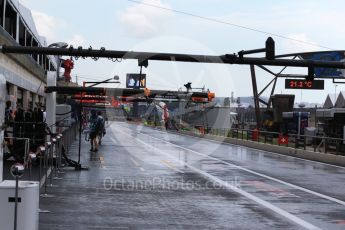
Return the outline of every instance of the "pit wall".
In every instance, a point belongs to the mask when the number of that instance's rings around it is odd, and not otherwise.
[[[255,142],[248,140],[244,140],[227,137],[223,137],[211,135],[202,135],[196,134],[189,132],[180,131],[180,133],[188,135],[217,141],[231,144],[243,146],[259,150],[295,157],[328,164],[345,167],[345,156],[316,152],[301,149],[297,149],[289,147],[281,146]]]

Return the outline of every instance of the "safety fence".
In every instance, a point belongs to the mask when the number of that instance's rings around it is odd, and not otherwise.
[[[21,122],[20,123],[12,122],[6,132],[4,139],[4,159],[8,162],[21,163],[24,167],[24,175],[23,180],[38,181],[40,185],[42,196],[47,196],[47,188],[54,187],[53,184],[54,180],[59,180],[59,174],[62,173],[64,164],[72,144],[76,140],[78,129],[78,123],[76,122],[72,123],[70,127],[56,127],[57,132],[53,134],[50,130],[47,134],[44,130],[48,127],[45,123]],[[23,126],[30,127],[37,127],[37,125],[44,134],[22,129]],[[18,137],[13,135],[20,135],[25,137]],[[35,138],[41,134],[42,138]]]
[[[44,145],[46,139],[46,135],[49,131],[49,127],[43,122],[29,122],[17,121],[14,121],[10,122],[6,122],[5,125],[5,137],[8,138],[13,137],[13,140],[9,143],[12,147],[12,151],[17,153],[18,156],[24,152],[21,149],[22,144],[20,143],[23,141],[22,138],[25,138],[29,140],[29,148],[31,149],[41,145]]]
[[[217,129],[205,128],[202,126],[197,126],[195,127],[190,126],[186,127],[180,127],[179,132],[187,133],[191,133],[199,135],[206,135],[204,134],[227,138],[231,138],[255,142],[259,143],[275,145],[280,146],[306,150],[316,152],[333,154],[340,155],[345,155],[345,139],[341,138],[334,137],[330,137],[319,135],[309,135],[290,133],[283,133],[254,129],[241,129],[237,128],[225,129]],[[162,127],[152,123],[146,122],[145,125],[153,128]]]
[[[10,222],[11,214],[7,213],[6,217],[2,217],[0,222],[4,225],[6,229],[38,229],[38,212],[50,213],[46,210],[39,209],[39,197],[47,198],[55,196],[48,193],[55,187],[54,180],[61,180],[60,176],[63,171],[64,164],[63,159],[68,159],[66,155],[77,134],[77,123],[72,124],[70,127],[56,127],[57,132],[53,134],[50,130],[48,134],[44,131],[48,126],[43,123],[21,122],[19,123],[13,122],[7,125],[5,131],[3,147],[5,160],[12,160],[4,162],[4,169],[10,166],[8,171],[15,181],[14,194],[8,192],[1,187],[1,195],[10,195],[9,202],[14,202],[13,227]],[[8,187],[13,179],[4,181]],[[19,179],[23,180],[20,187],[19,184]],[[42,136],[43,140],[34,137]],[[20,135],[24,137],[18,137],[13,135]],[[19,192],[21,186],[22,190]]]
[[[227,137],[244,140],[252,141],[260,143],[264,143],[288,147],[299,149],[309,150],[310,151],[328,153],[332,154],[345,155],[345,140],[341,138],[329,137],[324,136],[300,135],[292,133],[285,133],[273,132],[255,129],[240,129],[235,128],[231,129],[195,129],[193,132],[200,134],[206,134],[218,136]]]

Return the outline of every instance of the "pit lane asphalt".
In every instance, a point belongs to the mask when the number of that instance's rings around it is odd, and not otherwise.
[[[40,214],[40,229],[250,229],[344,229],[345,224],[344,168],[327,165],[266,152],[183,135],[173,134],[138,125],[117,122],[110,125],[99,152],[95,154],[88,151],[90,145],[83,141],[82,150],[82,163],[89,166],[91,170],[78,172],[66,168],[63,180],[53,182],[60,187],[49,189],[56,198],[41,198],[41,209],[46,209],[53,212]],[[71,158],[76,158],[77,142],[73,145]]]

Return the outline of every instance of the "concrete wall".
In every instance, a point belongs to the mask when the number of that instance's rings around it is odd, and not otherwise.
[[[31,73],[24,68],[15,61],[5,55],[0,53],[0,73],[4,75],[6,79],[6,81],[17,86],[35,93],[38,92],[39,95],[44,96],[45,94],[44,95],[45,79],[42,84],[41,83],[41,79]],[[39,89],[40,84],[41,86]]]
[[[45,83],[45,72],[43,68],[31,57],[29,55],[13,54],[7,54],[4,56],[6,56],[14,61],[23,68],[25,69],[38,78],[44,81]],[[9,45],[18,45],[17,41],[13,38],[0,26],[0,44]]]
[[[5,77],[7,82],[12,84],[9,91],[9,94],[6,99],[12,101],[13,110],[16,106],[17,96],[17,87],[24,88],[24,96],[23,105],[24,109],[27,109],[29,105],[28,98],[28,91],[32,92],[34,95],[37,94],[41,96],[45,96],[44,89],[46,85],[46,75],[44,70],[33,58],[28,55],[4,54],[0,52],[0,73]],[[11,45],[19,45],[14,38],[13,38],[0,26],[0,44]]]
[[[0,72],[5,78],[7,82],[11,84],[9,90],[9,94],[6,99],[12,101],[12,106],[14,110],[16,107],[17,97],[17,93],[18,87],[24,89],[23,94],[23,103],[22,105],[24,109],[29,109],[29,102],[30,92],[34,93],[34,99],[36,99],[38,95],[43,97],[45,96],[44,89],[46,85],[46,76],[43,68],[36,63],[30,56],[26,55],[18,55],[6,54],[0,53]],[[17,44],[14,39],[10,37],[0,26],[0,44],[15,45]]]

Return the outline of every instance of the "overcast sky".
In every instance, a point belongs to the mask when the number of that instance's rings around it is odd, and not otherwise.
[[[32,12],[39,33],[47,38],[48,43],[63,41],[76,46],[121,50],[167,52],[220,55],[237,52],[244,49],[262,48],[269,35],[230,25],[233,24],[280,35],[291,39],[285,39],[273,36],[276,43],[276,50],[277,54],[332,49],[345,51],[345,2],[341,0],[326,1],[322,0],[294,0],[286,1],[268,0],[264,1],[240,0],[137,0],[142,2],[168,9],[182,11],[228,23],[218,23],[191,16],[180,14],[176,12],[152,7],[126,0],[104,0],[100,1],[70,0],[49,1],[45,0],[21,0]],[[252,91],[249,66],[160,62],[150,61],[148,68],[144,71],[147,75],[147,86],[152,89],[167,89],[176,90],[188,81],[192,82],[193,87],[207,87],[218,96],[229,96],[232,91],[238,96],[247,96],[252,95]],[[125,73],[135,73],[140,71],[136,61],[125,60],[120,63],[107,60],[94,61],[89,59],[83,60],[78,59],[75,63],[74,75],[78,75],[80,80],[100,80],[109,78],[115,75],[119,75],[122,83],[121,87],[125,86]],[[284,79],[279,79],[276,93],[287,93],[296,94],[296,101],[323,102],[327,94],[336,91],[345,90],[345,86],[341,85],[336,86],[330,81],[326,82],[324,91],[316,91],[284,90]],[[258,84],[259,90],[272,79],[271,75],[258,70]],[[295,69],[287,69],[285,73],[305,73],[305,70]],[[280,68],[271,68],[276,72]]]

